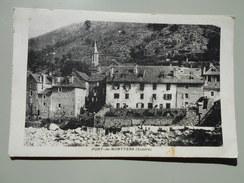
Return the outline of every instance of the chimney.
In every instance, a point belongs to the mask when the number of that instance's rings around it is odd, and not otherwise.
[[[58,76],[56,82],[59,83],[60,83],[61,78],[59,77]]]
[[[137,63],[134,67],[134,74],[138,74],[138,66]]]
[[[114,68],[112,66],[110,73],[110,77],[113,77],[114,75]]]
[[[206,67],[204,65],[203,69],[203,73],[204,75],[206,71]]]
[[[55,85],[55,79],[56,78],[52,77],[52,85]]]
[[[45,88],[46,82],[46,74],[43,74],[42,72],[42,88]]]
[[[213,64],[211,61],[209,64],[209,68],[210,68],[214,65]]]
[[[74,78],[74,76],[72,74],[71,77],[69,79],[69,83],[72,84],[73,84]]]
[[[146,70],[144,70],[143,74],[143,78],[145,78],[146,72]]]

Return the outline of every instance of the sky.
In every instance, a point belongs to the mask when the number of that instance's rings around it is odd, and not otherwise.
[[[38,10],[33,13],[31,13],[29,20],[29,38],[32,38],[41,35],[59,28],[70,24],[84,22],[84,19],[81,17],[83,16],[77,16],[77,14],[69,12],[57,12],[53,13],[53,10],[43,12]]]

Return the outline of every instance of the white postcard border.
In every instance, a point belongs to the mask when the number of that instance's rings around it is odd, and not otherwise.
[[[184,15],[169,15],[149,14],[127,13],[103,12],[84,11],[74,10],[58,10],[38,9],[14,8],[14,33],[12,79],[12,90],[11,113],[10,126],[9,149],[9,155],[12,157],[204,157],[227,158],[236,158],[238,154],[237,151],[236,125],[235,116],[234,93],[233,53],[234,19],[229,16]],[[125,149],[131,147],[115,147],[120,149],[115,150],[107,149],[92,149],[92,147],[32,147],[24,146],[24,132],[26,97],[26,81],[28,38],[28,22],[31,17],[44,14],[57,14],[68,15],[73,14],[81,18],[76,21],[88,20],[105,21],[134,22],[147,23],[202,24],[215,25],[221,27],[220,65],[221,69],[221,101],[223,140],[223,146],[219,147],[172,147],[168,146],[158,147],[149,147],[148,150],[142,150],[143,147],[132,147],[135,149]]]

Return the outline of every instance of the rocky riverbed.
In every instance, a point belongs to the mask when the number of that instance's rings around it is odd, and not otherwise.
[[[222,145],[222,136],[221,129],[208,130],[198,129],[187,129],[189,128],[178,129],[162,130],[154,131],[135,128],[134,132],[128,131],[122,131],[115,133],[105,133],[105,130],[101,129],[93,128],[80,128],[64,130],[57,128],[56,129],[38,128],[29,127],[25,129],[25,145],[28,146],[88,146],[92,147],[99,146],[143,146],[147,147],[154,146],[218,146]]]

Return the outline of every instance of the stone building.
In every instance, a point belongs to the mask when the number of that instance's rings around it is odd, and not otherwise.
[[[87,97],[88,91],[87,93],[87,88],[84,82],[79,78],[75,72],[74,71],[71,75],[63,79],[62,82],[58,83],[52,85],[52,89],[50,111],[50,117],[53,118],[65,116],[66,117],[77,117],[80,113],[80,112],[85,106],[85,98]]]
[[[208,68],[204,67],[203,72],[203,76],[205,81],[204,88],[204,96],[215,101],[219,100],[220,98],[220,67],[218,66],[216,66],[212,63],[210,63]]]
[[[26,93],[26,115],[29,116],[40,116],[44,115],[45,117],[46,109],[48,108],[50,101],[49,96],[50,98],[49,92],[48,92],[52,85],[51,81],[48,78],[46,74],[36,74],[30,73],[27,78]]]
[[[106,103],[111,105],[115,108],[157,108],[161,109],[166,108],[179,108],[184,107],[195,104],[199,98],[203,95],[203,86],[204,82],[201,76],[201,70],[194,68],[188,68],[172,66],[141,66],[135,65],[134,67],[130,67],[120,66],[111,68],[108,76],[106,82]]]
[[[175,69],[174,68],[174,73],[175,77],[179,78],[179,80],[177,83],[177,108],[184,108],[190,106],[194,106],[199,98],[203,96],[203,88],[204,80],[202,77],[202,72],[200,68],[193,68],[179,67]]]

